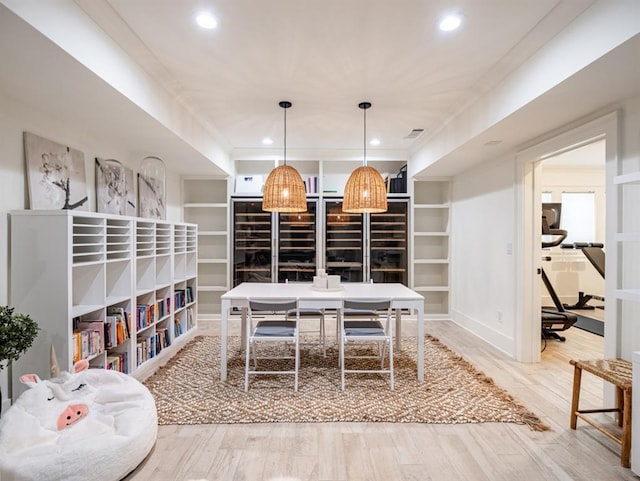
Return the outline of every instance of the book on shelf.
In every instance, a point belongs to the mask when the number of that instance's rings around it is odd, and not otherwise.
[[[118,371],[127,374],[129,373],[128,364],[128,352],[119,352],[117,353],[113,353],[107,356],[105,369]]]
[[[176,289],[174,292],[174,300],[175,298],[174,306],[176,310],[181,308],[185,306],[186,293],[186,289]]]
[[[157,319],[161,319],[167,316],[171,313],[171,298],[170,297],[158,300],[156,304]]]
[[[105,321],[105,345],[107,349],[113,348],[121,344],[130,338],[130,330],[128,324],[128,317],[125,308],[117,307],[107,309],[107,315]]]
[[[316,176],[309,176],[305,181],[305,187],[306,193],[317,193],[318,191],[318,177]]]
[[[184,327],[182,321],[180,317],[176,316],[174,320],[174,338],[178,337],[184,333]]]
[[[74,335],[78,337],[74,342],[74,362],[78,352],[80,357],[76,360],[84,359],[104,351],[105,347],[104,336],[104,322],[101,320],[78,320],[75,322]]]
[[[186,299],[186,304],[194,302],[193,293],[193,289],[191,286],[187,286],[185,291]]]
[[[194,312],[193,308],[190,307],[187,311],[187,330],[191,329],[194,325],[195,323]]]
[[[137,307],[137,318],[136,316],[138,330],[143,329],[153,324],[157,318],[157,305],[151,304],[138,304]]]
[[[171,342],[169,336],[169,332],[167,328],[161,328],[156,332],[155,336],[155,340],[156,354],[160,352],[164,348],[168,347]]]

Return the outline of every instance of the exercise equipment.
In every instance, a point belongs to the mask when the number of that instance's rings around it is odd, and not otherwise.
[[[605,253],[603,250],[603,244],[599,243],[584,243],[576,242],[572,244],[562,244],[559,246],[563,249],[580,249],[585,256],[604,280],[605,277]],[[586,294],[582,291],[579,291],[578,296],[578,301],[573,305],[569,306],[565,304],[566,309],[581,310],[591,310],[597,308],[604,309],[604,306],[592,306],[587,303],[593,299],[604,302],[604,298],[605,297],[593,294]]]
[[[553,302],[555,309],[543,307],[541,313],[542,337],[545,339],[552,338],[562,342],[566,341],[566,338],[557,333],[567,330],[577,322],[577,315],[566,311],[565,307],[560,300],[542,266],[540,272],[543,282]],[[543,203],[542,208],[542,235],[551,238],[547,240],[542,239],[542,248],[548,248],[559,246],[567,237],[567,231],[560,229],[561,203]],[[551,256],[545,256],[543,260],[551,260]]]

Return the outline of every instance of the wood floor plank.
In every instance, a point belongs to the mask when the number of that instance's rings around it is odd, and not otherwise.
[[[450,321],[427,322],[426,330],[482,371],[550,426],[552,431],[535,432],[522,425],[495,423],[455,425],[372,423],[350,423],[160,426],[158,439],[152,453],[126,480],[174,481],[178,480],[265,481],[388,481],[510,481],[514,479],[552,481],[569,481],[585,479],[638,481],[631,471],[620,466],[620,447],[583,422],[575,431],[568,428],[573,369],[568,360],[603,357],[603,338],[574,327],[566,332],[567,342],[548,341],[539,364],[518,363]],[[584,375],[581,400],[586,407],[602,405],[604,383],[593,376]],[[406,336],[416,333],[410,320],[402,331]],[[206,333],[219,333],[219,326],[213,323]]]

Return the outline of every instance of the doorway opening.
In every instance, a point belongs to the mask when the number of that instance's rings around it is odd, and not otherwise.
[[[604,299],[605,281],[604,276],[606,224],[605,191],[606,175],[605,171],[606,143],[604,137],[548,157],[541,161],[540,177],[542,220],[541,250],[540,255],[542,274],[541,300],[542,312],[541,360],[559,356],[573,358],[599,358],[603,356],[604,346]],[[557,230],[563,234],[553,239],[545,234],[545,214],[551,206],[556,217]]]
[[[605,186],[612,186],[617,164],[617,138],[618,112],[614,112],[558,135],[517,153],[518,164],[516,210],[520,214],[517,228],[518,260],[516,299],[516,308],[521,320],[516,326],[516,334],[517,358],[524,362],[540,362],[542,349],[541,328],[542,285],[540,278],[542,264],[541,251],[543,180],[543,163],[547,160],[601,141],[604,146],[604,160]],[[615,349],[618,334],[615,321],[617,315],[615,302],[607,302],[604,295],[606,305],[604,324],[605,328],[604,353]],[[612,236],[611,232],[615,225],[616,198],[604,197],[602,217],[604,216],[604,236],[608,238]],[[609,289],[610,283],[605,278],[605,292]]]

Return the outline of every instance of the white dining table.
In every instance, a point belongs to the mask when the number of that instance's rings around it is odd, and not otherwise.
[[[342,309],[342,304],[345,299],[367,300],[386,299],[391,300],[391,306],[395,311],[396,323],[395,332],[396,350],[400,351],[402,309],[413,309],[417,315],[417,349],[416,354],[417,376],[419,381],[424,381],[424,296],[399,283],[344,283],[339,290],[317,290],[309,283],[261,283],[245,282],[233,288],[221,296],[221,344],[220,377],[223,382],[227,379],[228,333],[230,310],[235,307],[241,308],[242,322],[242,337],[246,335],[245,329],[247,309],[250,299],[278,299],[293,298],[297,299],[299,308],[332,309]]]

